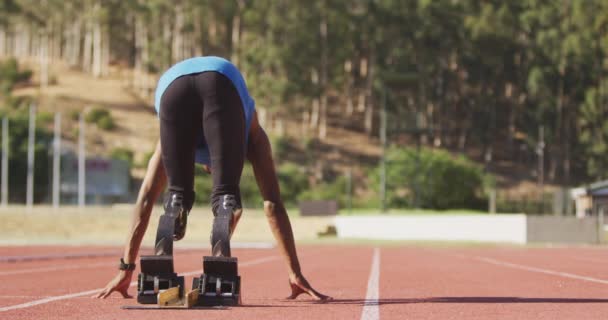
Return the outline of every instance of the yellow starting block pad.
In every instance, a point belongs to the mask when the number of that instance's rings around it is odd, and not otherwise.
[[[199,294],[198,290],[193,290],[187,293],[184,297],[180,297],[180,287],[173,287],[158,294],[157,303],[156,305],[146,305],[124,306],[120,308],[127,310],[163,309],[228,309],[227,307],[219,306],[216,307],[200,306],[195,305],[198,299]]]

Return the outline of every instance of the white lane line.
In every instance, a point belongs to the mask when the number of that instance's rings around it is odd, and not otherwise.
[[[10,298],[11,299],[20,299],[24,298],[35,299],[48,298],[52,296],[40,296],[22,295],[0,295],[0,299]]]
[[[601,279],[585,276],[563,272],[540,268],[517,264],[494,259],[484,257],[477,256],[472,258],[476,260],[495,265],[516,269],[539,273],[552,275],[567,278],[584,281],[602,284],[608,285],[608,280]]]
[[[32,273],[43,272],[48,272],[65,270],[74,269],[81,269],[92,268],[105,267],[109,266],[116,265],[116,262],[111,264],[106,262],[105,263],[101,263],[81,265],[69,265],[50,267],[39,268],[25,269],[9,271],[0,272],[0,276],[15,275]]]
[[[21,309],[30,307],[55,301],[68,299],[78,297],[89,295],[92,295],[101,291],[101,289],[95,289],[93,290],[85,291],[71,294],[51,297],[20,304],[11,306],[4,307],[0,308],[0,312],[8,311],[17,309]]]
[[[56,301],[69,299],[84,296],[88,296],[93,295],[100,292],[102,288],[96,289],[58,296],[54,296],[42,299],[15,305],[4,307],[0,307],[0,312],[10,311],[11,310],[22,309],[31,307]],[[240,267],[245,267],[260,264],[278,259],[278,256],[271,256],[244,262],[240,264]],[[180,275],[184,276],[188,276],[193,275],[200,274],[204,271],[202,269],[198,270],[180,274]],[[130,282],[130,286],[134,286],[137,285],[137,281]]]
[[[82,259],[87,258],[95,258],[116,256],[122,253],[119,251],[115,251],[111,252],[84,253],[73,253],[67,254],[63,253],[57,254],[35,255],[9,256],[0,256],[0,262],[5,263],[28,262],[37,261],[60,260]]]
[[[362,312],[361,316],[361,320],[377,320],[380,318],[379,311],[379,289],[380,267],[380,249],[375,247],[373,255],[370,274],[367,287],[367,291],[365,301]]]

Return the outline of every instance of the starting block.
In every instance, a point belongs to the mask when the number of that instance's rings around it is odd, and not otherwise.
[[[196,305],[198,297],[198,290],[193,290],[187,293],[185,296],[181,295],[183,290],[179,287],[174,287],[158,294],[158,308],[192,308]]]
[[[233,257],[217,257],[205,256],[203,259],[203,267],[204,273],[199,277],[193,279],[192,291],[198,291],[196,306],[235,306],[241,304],[240,284],[240,276],[238,275],[237,258]]]
[[[179,299],[184,296],[184,277],[176,274],[173,267],[173,257],[166,255],[161,255],[157,256],[141,256],[141,272],[138,277],[138,290],[137,301],[141,304],[157,304],[159,301],[159,294],[169,290],[171,294],[177,289]],[[168,299],[173,296],[170,294]]]
[[[158,303],[150,305],[135,305],[123,306],[120,308],[127,310],[149,310],[168,309],[172,310],[175,309],[212,309],[216,310],[227,309],[226,307],[221,306],[205,307],[197,305],[198,297],[198,290],[193,290],[189,292],[183,297],[179,296],[182,290],[181,287],[174,287],[158,293],[157,299]]]

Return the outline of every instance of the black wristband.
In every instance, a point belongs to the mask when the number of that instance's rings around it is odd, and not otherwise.
[[[120,259],[119,270],[127,271],[131,271],[135,270],[136,266],[136,264],[135,263],[131,263],[129,264],[125,263],[123,258]]]

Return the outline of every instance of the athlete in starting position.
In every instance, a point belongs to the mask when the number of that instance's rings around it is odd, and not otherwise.
[[[254,102],[249,95],[244,79],[236,67],[227,60],[217,57],[196,57],[179,62],[163,74],[158,83],[154,104],[160,120],[160,140],[150,161],[135,205],[131,230],[125,248],[122,265],[133,266],[149,221],[153,206],[168,182],[168,190],[164,204],[165,213],[170,212],[176,217],[174,239],[179,241],[185,234],[188,215],[194,201],[194,176],[195,162],[203,165],[205,171],[212,174],[213,187],[211,198],[212,209],[215,216],[220,205],[230,207],[233,213],[230,231],[234,231],[242,213],[239,184],[245,157],[251,162],[257,183],[264,200],[264,210],[279,248],[287,263],[291,294],[287,299],[294,299],[303,292],[320,301],[331,298],[316,291],[303,276],[298,259],[290,221],[281,199],[279,186],[273,162],[270,144],[267,136],[257,119]],[[96,297],[104,298],[117,291],[127,298],[133,272],[133,268],[124,267]]]

